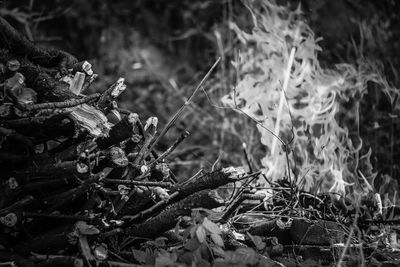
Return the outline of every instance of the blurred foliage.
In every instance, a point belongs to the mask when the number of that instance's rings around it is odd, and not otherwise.
[[[230,110],[215,108],[211,104],[220,105],[219,99],[233,88],[236,75],[230,64],[235,54],[235,36],[227,27],[228,20],[235,20],[244,29],[250,26],[248,13],[240,1],[226,0],[140,0],[136,1],[122,0],[39,0],[27,0],[1,2],[0,14],[31,39],[44,46],[56,46],[92,63],[99,78],[92,89],[102,91],[120,76],[127,78],[128,90],[124,93],[122,106],[138,113],[144,119],[150,116],[158,116],[162,126],[180,106],[218,56],[223,57],[218,71],[205,85],[204,89],[209,95],[199,94],[177,124],[169,133],[160,147],[172,142],[184,128],[193,134],[171,155],[176,159],[175,163],[183,175],[189,175],[197,171],[199,167],[209,169],[223,164],[248,165],[241,143],[247,143],[246,152],[253,167],[257,168],[264,149],[259,140],[259,135],[253,122],[236,114]],[[398,70],[400,66],[398,51],[400,36],[400,22],[398,16],[400,5],[396,0],[375,1],[351,0],[306,0],[298,1],[278,0],[282,4],[290,4],[294,9],[301,2],[305,18],[317,35],[324,37],[319,46],[324,48],[321,57],[321,65],[332,65],[344,62],[356,64],[360,58],[373,62],[377,70],[387,77],[391,84],[399,86]],[[372,160],[376,169],[393,177],[400,177],[399,118],[390,116],[398,102],[389,103],[384,95],[377,95],[371,87],[367,96],[361,104],[360,121],[360,133],[363,138],[365,152],[372,147]]]

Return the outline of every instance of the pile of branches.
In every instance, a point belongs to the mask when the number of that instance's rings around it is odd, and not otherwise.
[[[71,266],[91,265],[95,263],[119,266],[123,264],[108,259],[104,243],[115,236],[126,235],[147,238],[154,238],[175,226],[179,217],[191,214],[191,209],[200,207],[210,209],[221,206],[224,202],[213,189],[245,177],[232,168],[199,174],[193,178],[180,183],[165,162],[165,158],[189,135],[186,131],[164,152],[155,151],[158,119],[152,116],[143,124],[138,114],[120,109],[115,100],[126,87],[123,77],[102,93],[84,95],[96,77],[87,61],[80,62],[70,54],[59,50],[39,48],[22,36],[4,19],[0,18],[0,82],[2,87],[0,105],[0,219],[1,225],[0,242],[0,260],[11,260],[19,266],[52,266],[56,264]]]

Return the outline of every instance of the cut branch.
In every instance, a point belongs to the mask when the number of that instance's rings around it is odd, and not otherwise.
[[[218,207],[224,204],[223,200],[213,191],[209,190],[205,190],[190,196],[179,202],[173,204],[167,207],[161,212],[156,216],[150,219],[143,223],[136,225],[134,225],[126,229],[126,233],[134,236],[141,237],[155,237],[172,228],[175,226],[180,216],[187,216],[191,214],[192,209],[200,207],[210,209]]]
[[[139,119],[139,117],[136,113],[132,113],[127,116],[126,116],[119,122],[111,128],[110,132],[108,137],[101,138],[97,140],[97,144],[100,149],[104,149],[123,141],[129,138],[134,134],[138,132],[137,123]]]

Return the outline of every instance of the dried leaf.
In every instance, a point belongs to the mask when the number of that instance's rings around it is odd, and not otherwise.
[[[252,235],[249,233],[247,233],[248,236],[253,243],[256,247],[258,250],[262,250],[266,247],[266,243],[262,241],[262,238],[258,236],[254,235]]]
[[[215,234],[213,233],[210,235],[213,242],[217,245],[221,247],[224,247],[224,243],[223,240],[219,234]]]
[[[214,254],[214,256],[220,257],[224,257],[225,255],[225,250],[223,249],[219,246],[212,246],[212,250]]]
[[[175,253],[174,253],[162,252],[164,253],[160,253],[160,255],[156,258],[155,265],[157,267],[174,266],[174,264],[176,261],[177,257]]]
[[[256,264],[258,261],[258,256],[256,252],[253,249],[249,248],[237,248],[233,253],[233,258],[232,259],[236,260],[237,263],[243,263],[247,264],[252,265]]]
[[[195,210],[200,211],[206,214],[205,216],[206,216],[208,220],[213,222],[214,221],[219,221],[222,217],[224,213],[221,211],[215,211],[219,208],[215,208],[212,210],[204,208],[195,208],[197,209],[192,209]]]
[[[190,227],[190,237],[193,238],[195,237],[196,233],[196,228],[197,227],[194,226]]]
[[[174,232],[176,235],[180,235],[179,234],[180,225],[179,227],[181,220],[182,219],[179,219],[174,228]]]
[[[193,252],[194,251],[199,248],[200,244],[197,238],[192,238],[188,240],[184,245],[184,247],[188,250]]]
[[[148,249],[146,249],[146,259],[145,257],[146,261],[146,265],[152,266],[155,265],[155,254],[152,250]]]
[[[221,234],[221,230],[218,225],[211,221],[207,218],[204,218],[202,225],[203,225],[205,229],[209,231],[210,233],[217,234]]]
[[[190,251],[186,251],[182,253],[179,256],[179,262],[187,265],[184,266],[191,266],[192,262],[194,261],[195,257],[194,253],[193,253]]]
[[[198,226],[196,230],[196,234],[197,238],[200,243],[204,243],[206,238],[206,233],[204,227],[200,225],[201,226]]]

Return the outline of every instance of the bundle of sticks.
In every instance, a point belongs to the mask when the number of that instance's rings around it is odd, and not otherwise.
[[[103,92],[87,95],[87,91],[97,76],[87,61],[79,61],[73,56],[63,51],[38,47],[21,35],[4,19],[0,17],[0,81],[2,89],[0,101],[0,260],[12,260],[23,266],[64,264],[68,266],[80,266],[84,263],[106,260],[103,241],[117,235],[126,235],[149,238],[157,236],[174,227],[179,216],[190,215],[191,209],[199,207],[211,209],[223,205],[224,201],[213,189],[246,177],[235,168],[228,168],[206,173],[202,172],[189,179],[177,179],[164,159],[190,134],[185,131],[169,148],[162,152],[155,150],[155,145],[166,130],[157,133],[158,121],[157,117],[150,117],[143,123],[138,114],[119,108],[116,99],[127,88],[122,77]],[[119,265],[110,261],[111,265]]]

